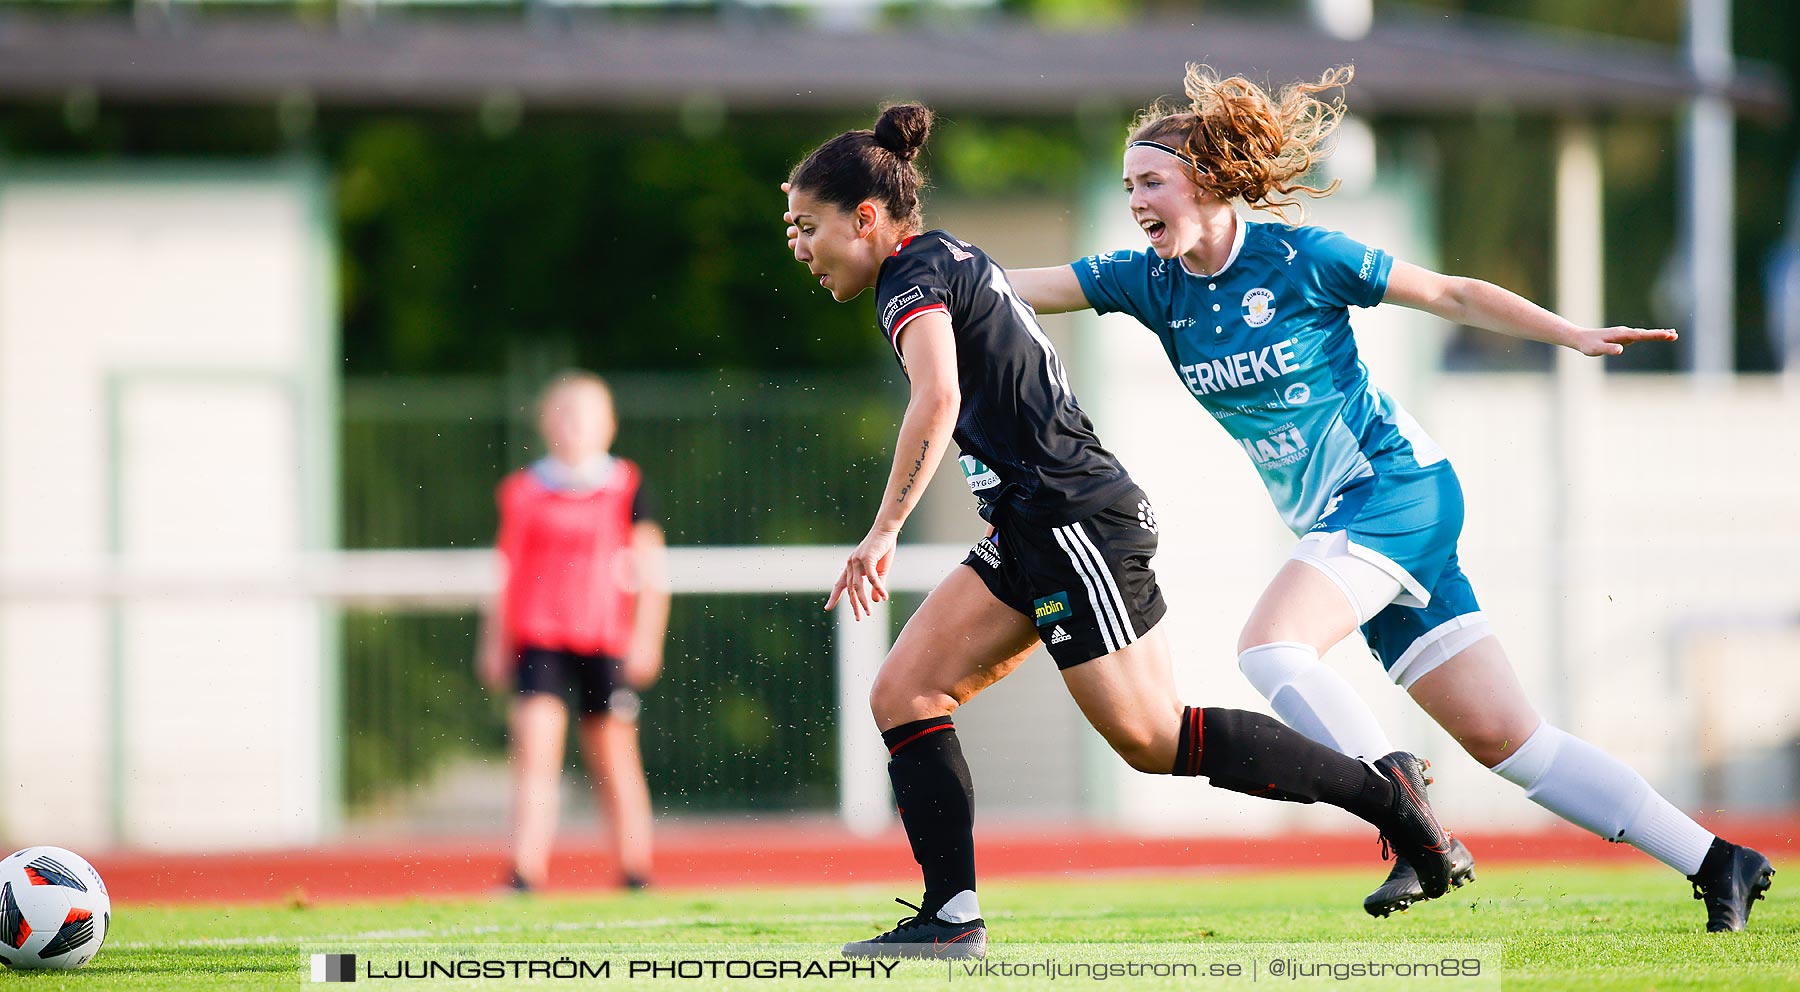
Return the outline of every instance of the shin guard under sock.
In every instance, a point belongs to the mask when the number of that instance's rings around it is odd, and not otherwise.
[[[1301,803],[1326,802],[1378,825],[1387,822],[1393,802],[1393,786],[1366,764],[1317,743],[1266,715],[1235,709],[1189,707],[1185,710],[1174,773],[1205,775],[1213,786],[1269,799]]]
[[[1342,753],[1371,763],[1394,750],[1369,706],[1342,675],[1320,661],[1318,653],[1309,643],[1275,642],[1250,648],[1239,654],[1240,669],[1285,723],[1312,739]]]
[[[924,910],[932,914],[963,890],[975,890],[972,781],[950,716],[910,722],[890,729],[881,735],[890,752],[888,770],[903,825],[925,881]]]

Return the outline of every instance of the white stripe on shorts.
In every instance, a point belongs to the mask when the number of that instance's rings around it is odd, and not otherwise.
[[[1095,608],[1098,625],[1107,653],[1110,654],[1118,650],[1115,629],[1097,607],[1099,600],[1092,578],[1084,560],[1071,545],[1062,527],[1052,528],[1052,533],[1059,545],[1069,557],[1073,567],[1086,589],[1090,606]]]
[[[1108,653],[1119,650],[1137,639],[1124,607],[1123,600],[1103,558],[1079,523],[1053,529],[1055,535],[1087,589],[1091,607],[1095,610]]]
[[[1071,525],[1072,535],[1088,549],[1104,590],[1110,596],[1115,616],[1122,634],[1122,647],[1138,640],[1125,602],[1113,576],[1107,567],[1104,558],[1092,541],[1090,536],[1079,524]]]

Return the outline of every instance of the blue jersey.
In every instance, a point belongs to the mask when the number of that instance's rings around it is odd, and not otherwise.
[[[1125,312],[1155,332],[1184,386],[1249,455],[1286,524],[1297,534],[1313,528],[1333,507],[1333,500],[1353,481],[1378,475],[1407,475],[1443,460],[1442,452],[1398,405],[1371,384],[1350,329],[1348,306],[1373,307],[1382,300],[1393,261],[1390,255],[1329,230],[1239,220],[1235,244],[1224,268],[1210,277],[1191,274],[1179,260],[1165,260],[1144,251],[1116,251],[1082,258],[1072,266],[1088,301],[1098,313]]]

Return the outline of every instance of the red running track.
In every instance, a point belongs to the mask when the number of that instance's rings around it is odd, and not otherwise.
[[[350,901],[482,895],[492,892],[508,872],[506,838],[484,837],[410,842],[355,843],[321,848],[201,855],[126,850],[91,858],[106,879],[113,898],[123,902],[231,902]],[[1066,830],[978,829],[977,852],[984,878],[1089,876],[1098,873],[1321,870],[1379,866],[1377,841],[1367,834],[1318,834],[1268,838],[1148,837],[1077,826]],[[897,830],[872,838],[853,835],[829,819],[798,820],[673,822],[658,828],[656,884],[660,887],[709,888],[877,882],[916,883],[917,872],[904,836]],[[1481,863],[1652,863],[1627,845],[1609,844],[1569,827],[1542,832],[1461,834]],[[605,890],[617,885],[617,868],[593,838],[575,837],[558,847],[549,891],[566,892]],[[1800,816],[1712,823],[1711,827],[1734,841],[1758,848],[1779,865],[1800,860]]]

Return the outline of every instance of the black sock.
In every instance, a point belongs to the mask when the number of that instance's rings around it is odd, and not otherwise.
[[[890,753],[889,772],[900,815],[925,882],[923,909],[930,915],[963,890],[975,890],[975,871],[972,833],[974,796],[971,777],[950,716],[906,723],[882,733]]]
[[[1732,856],[1733,846],[1722,838],[1715,835],[1704,858],[1701,866],[1691,878],[1709,878],[1723,869]]]
[[[1388,821],[1394,797],[1393,785],[1361,761],[1341,754],[1315,742],[1267,715],[1235,709],[1204,708],[1195,728],[1202,731],[1194,764],[1213,786],[1275,800],[1303,803],[1326,802],[1381,827]],[[1183,739],[1188,735],[1188,721],[1184,720]],[[1177,768],[1182,764],[1184,752],[1177,755]]]

